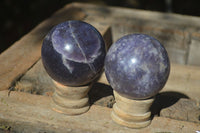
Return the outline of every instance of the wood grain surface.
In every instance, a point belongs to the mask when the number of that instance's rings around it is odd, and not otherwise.
[[[50,133],[55,132],[63,133],[70,132],[81,133],[85,132],[100,133],[98,132],[107,133],[113,132],[118,133],[128,133],[132,132],[139,133],[157,133],[161,132],[180,133],[192,133],[200,129],[199,124],[190,122],[180,121],[162,117],[154,117],[152,121],[151,125],[146,128],[140,129],[132,129],[117,125],[112,120],[110,114],[112,109],[96,105],[92,105],[90,109],[87,113],[81,115],[75,116],[69,116],[58,113],[51,110],[50,101],[51,101],[50,97],[34,95],[20,92],[12,92],[8,98],[8,91],[0,91],[0,124],[3,124],[10,128],[10,131],[15,132],[46,132]]]

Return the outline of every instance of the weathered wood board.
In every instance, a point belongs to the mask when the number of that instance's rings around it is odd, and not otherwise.
[[[194,69],[199,67],[184,66],[175,64],[172,64],[171,74],[167,83],[164,88],[157,97],[155,105],[153,106],[154,110],[153,114],[158,115],[161,109],[160,115],[163,116],[181,120],[189,121],[194,122],[198,122],[200,123],[199,119],[200,113],[199,107],[200,101],[200,93],[198,88],[200,85],[200,79],[199,81],[200,73],[200,69]],[[43,68],[41,60],[39,60],[17,83],[16,81],[15,89],[18,91],[26,92],[34,94],[44,95],[51,96],[53,93],[55,87],[51,79]],[[112,89],[109,85],[104,73],[103,73],[96,84],[92,88],[89,94],[90,99],[92,103],[106,107],[112,107],[114,100]],[[169,112],[176,112],[176,115],[170,115]],[[162,113],[163,108],[165,113]],[[180,105],[183,105],[182,109]],[[188,101],[189,102],[185,102],[185,100]]]
[[[168,132],[177,133],[191,133],[199,130],[199,124],[195,123],[187,122],[183,121],[179,121],[167,118],[155,117],[153,118],[152,123],[149,127],[142,129],[132,129],[117,125],[111,119],[110,115],[111,109],[99,106],[91,106],[90,110],[86,113],[81,115],[75,116],[69,116],[57,113],[51,110],[51,104],[50,106],[51,101],[50,97],[34,95],[20,92],[12,92],[8,98],[8,91],[1,91],[0,94],[1,99],[0,100],[0,104],[1,108],[0,113],[0,124],[7,122],[7,126],[10,126],[12,131],[23,132],[21,131],[28,132],[50,132],[69,133],[73,132],[78,133],[88,132],[95,133],[101,132],[103,133],[108,132],[108,133],[112,132],[117,133],[128,133],[132,132],[139,133],[139,132],[144,133]],[[21,124],[24,124],[24,128],[22,128]]]
[[[105,8],[102,6],[95,6],[87,5],[86,4],[87,8],[83,8],[83,12],[88,15],[83,19],[93,21],[97,21],[100,23],[106,23],[112,25],[113,40],[116,41],[120,37],[126,34],[135,33],[143,33],[151,35],[158,39],[166,48],[168,52],[172,62],[181,64],[200,65],[200,55],[198,51],[200,43],[200,34],[199,30],[200,24],[199,22],[200,20],[198,17],[186,16],[174,14],[161,13],[148,11],[144,11],[132,9],[114,8]],[[75,4],[78,6],[80,4]]]
[[[118,8],[98,6],[94,5],[76,3],[72,3],[57,12],[51,17],[40,24],[28,34],[23,37],[0,55],[0,131],[15,132],[104,132],[181,132],[186,133],[200,130],[200,125],[198,121],[200,97],[200,66],[187,66],[182,64],[200,65],[200,55],[198,51],[200,38],[200,34],[198,29],[200,26],[200,18],[185,16],[144,11]],[[155,103],[151,110],[154,115],[160,115],[161,117],[155,116],[152,121],[152,124],[148,127],[140,130],[132,129],[120,126],[111,121],[110,114],[111,109],[106,107],[112,107],[113,102],[112,90],[108,84],[104,72],[89,94],[91,99],[90,103],[92,104],[91,109],[86,113],[82,115],[73,117],[60,114],[52,111],[50,105],[52,92],[54,86],[51,83],[50,79],[44,70],[41,63],[40,55],[42,40],[51,27],[59,23],[70,19],[83,20],[92,24],[101,32],[108,46],[114,41],[125,34],[139,32],[149,34],[159,39],[166,47],[172,62],[171,67],[171,74],[167,83],[161,94],[167,95],[173,95],[177,100],[172,104],[166,105],[157,113],[156,106],[161,103]],[[189,109],[180,107],[186,105],[185,103],[191,104],[191,108],[196,109],[196,114],[189,115],[187,119],[178,118],[178,115],[169,115],[169,112],[175,111],[174,114],[184,114],[191,113]],[[12,92],[8,98],[8,88],[13,86],[22,91],[42,95],[36,95],[20,92]],[[179,112],[183,109],[187,110],[184,112]],[[183,100],[179,98],[188,98]]]

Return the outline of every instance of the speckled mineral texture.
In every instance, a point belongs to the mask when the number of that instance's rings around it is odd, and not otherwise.
[[[123,96],[133,99],[145,99],[153,96],[159,92],[164,86],[168,78],[170,70],[170,64],[169,60],[168,55],[164,47],[154,38],[144,34],[131,34],[120,38],[117,42],[112,45],[107,54],[105,61],[105,70],[106,76],[112,88]]]
[[[56,81],[64,85],[73,86],[77,86],[86,84],[92,81],[101,71],[103,67],[106,52],[105,51],[105,45],[102,37],[98,31],[91,25],[85,22],[72,20],[73,21],[68,21],[60,24],[54,27],[46,36],[43,42],[42,49],[42,58],[43,64],[48,74]]]

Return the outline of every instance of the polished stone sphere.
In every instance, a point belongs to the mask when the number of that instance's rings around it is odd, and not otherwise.
[[[152,37],[144,34],[131,34],[121,38],[114,43],[109,50],[106,56],[105,61],[105,73],[109,83],[110,83],[111,87],[121,95],[128,98],[135,99],[144,99],[149,98],[153,96],[159,92],[164,86],[168,78],[170,70],[170,63],[167,52],[164,47],[159,41]]]
[[[105,44],[103,39],[100,33],[91,25],[85,22],[73,20],[70,21],[66,21],[52,28],[52,30],[48,33],[44,39],[41,52],[43,65],[49,75],[56,81],[64,85],[73,86],[79,86],[84,85],[90,82],[96,78],[101,71],[104,65],[104,61],[106,53],[105,48]]]

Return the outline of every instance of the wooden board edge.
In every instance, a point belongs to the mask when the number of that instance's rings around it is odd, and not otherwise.
[[[13,131],[17,130],[18,131],[22,131],[28,126],[27,130],[37,130],[35,129],[47,131],[63,132],[67,130],[71,131],[84,132],[115,132],[117,133],[122,132],[126,133],[131,132],[164,132],[180,132],[184,133],[193,132],[199,130],[200,124],[190,122],[174,120],[172,119],[161,117],[154,117],[152,121],[151,125],[146,128],[140,129],[132,129],[121,126],[113,122],[110,116],[111,110],[110,108],[103,107],[95,105],[92,105],[90,109],[87,113],[81,115],[75,116],[69,116],[57,113],[51,110],[51,97],[33,95],[25,93],[19,92],[12,92],[8,98],[8,90],[4,91],[0,91],[0,104],[1,108],[0,113],[0,125],[10,126]],[[33,126],[30,128],[31,124]]]

